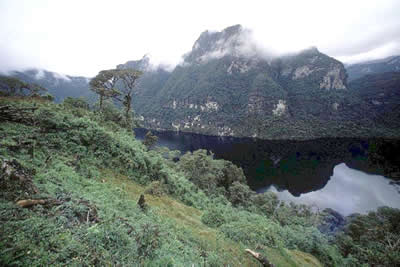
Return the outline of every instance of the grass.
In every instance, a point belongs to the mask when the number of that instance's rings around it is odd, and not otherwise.
[[[207,249],[211,251],[221,251],[226,252],[230,262],[235,262],[234,266],[259,266],[258,262],[245,252],[245,248],[228,239],[223,237],[218,231],[205,225],[201,221],[201,217],[203,212],[197,209],[183,204],[165,195],[159,197],[144,193],[146,188],[134,182],[124,175],[115,174],[109,170],[103,170],[101,176],[100,180],[112,186],[123,190],[128,198],[134,201],[139,199],[140,194],[144,194],[147,203],[156,213],[173,221],[176,226],[184,228],[201,240],[207,245]],[[269,260],[277,266],[323,266],[316,258],[309,254],[296,250],[292,250],[271,248],[267,248],[267,251],[263,252]]]
[[[158,154],[146,150],[143,145],[125,131],[114,131],[114,124],[108,125],[90,112],[32,100],[39,108],[34,125],[9,122],[1,124],[0,160],[16,158],[22,166],[36,171],[30,176],[40,193],[30,194],[22,192],[19,183],[9,192],[3,192],[0,201],[0,264],[16,266],[68,265],[181,266],[260,266],[258,262],[245,252],[246,247],[260,252],[277,266],[321,266],[320,262],[309,254],[280,247],[266,247],[270,243],[236,242],[218,228],[212,228],[202,222],[203,207],[196,202],[206,203],[210,200],[179,173],[166,167]],[[156,196],[145,193],[146,204],[150,207],[145,213],[137,205],[138,197],[148,189],[142,185],[164,176],[167,171],[168,179],[180,179],[172,191],[179,200],[167,195]],[[55,200],[58,204],[45,206],[38,205],[28,209],[18,208],[15,201],[30,198]],[[19,141],[28,139],[35,143],[34,155],[29,153],[29,147],[18,147]],[[234,234],[253,222],[245,220],[231,229]],[[253,225],[254,231],[269,224],[268,219]],[[184,202],[186,198],[177,197],[178,192],[189,192],[189,202]],[[7,104],[21,99],[0,99]],[[269,234],[260,230],[259,235]],[[194,203],[194,207],[182,203]],[[249,248],[244,244],[253,244]],[[234,208],[233,213],[240,211]]]

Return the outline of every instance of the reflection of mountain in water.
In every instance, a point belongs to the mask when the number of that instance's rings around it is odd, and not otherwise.
[[[316,191],[303,194],[296,198],[286,190],[278,191],[272,186],[268,190],[276,193],[279,199],[286,201],[292,201],[301,204],[316,206],[322,209],[326,208],[330,208],[346,216],[352,213],[364,213],[376,209],[381,206],[387,206],[400,208],[400,202],[399,185],[390,185],[390,180],[378,175],[373,175],[352,169],[342,163],[335,167],[331,178],[323,189]]]
[[[166,132],[154,132],[159,138],[159,145],[164,146],[184,152],[199,149],[205,149],[210,150],[214,153],[216,158],[222,158],[233,162],[243,168],[251,188],[256,190],[274,185],[280,190],[287,189],[291,194],[298,196],[303,193],[319,190],[325,186],[333,174],[334,167],[342,162],[352,168],[375,174],[385,174],[396,173],[400,165],[400,159],[397,155],[400,145],[400,141],[378,139],[370,140],[339,138],[328,138],[304,141],[262,140],[247,138],[217,137],[186,133]],[[147,130],[143,129],[136,129],[136,134],[139,138],[143,137]]]

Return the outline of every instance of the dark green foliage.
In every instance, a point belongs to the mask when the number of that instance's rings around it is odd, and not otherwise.
[[[382,207],[375,212],[371,212],[367,215],[355,215],[351,218],[349,223],[346,227],[344,233],[338,236],[336,240],[343,254],[346,256],[350,255],[358,260],[358,264],[368,264],[374,266],[382,265],[385,266],[397,266],[400,262],[400,210],[387,207]]]
[[[55,98],[52,94],[48,93],[47,93],[43,95],[42,98],[47,100],[51,102],[52,102],[56,99]]]
[[[251,202],[251,197],[253,193],[249,187],[245,184],[236,181],[232,183],[232,184],[229,188],[228,197],[229,201],[234,205],[241,205],[248,206]]]
[[[223,213],[225,212],[225,207],[218,205],[214,205],[205,211],[201,218],[201,220],[203,223],[212,227],[218,227],[227,222],[226,221],[226,220]]]
[[[370,108],[368,113],[371,118],[388,128],[395,129],[400,128],[400,93],[399,89],[400,85],[400,72],[385,72],[387,73],[369,74],[353,81],[348,85],[354,92],[358,96],[365,101],[365,104]]]
[[[263,213],[264,213],[269,216],[274,216],[276,210],[279,206],[279,202],[280,202],[277,197],[277,195],[271,192],[265,192],[267,193],[259,194],[253,194],[250,201]]]
[[[153,147],[157,142],[158,141],[158,137],[152,134],[151,131],[148,131],[145,136],[144,141],[143,139],[143,144],[149,149]]]
[[[102,110],[98,115],[106,121],[110,121],[113,122],[119,126],[123,128],[127,128],[128,125],[122,111],[116,107],[112,101],[106,100],[108,101],[104,101]]]
[[[212,154],[208,154],[207,150],[197,150],[192,153],[188,152],[179,159],[178,166],[179,170],[183,171],[188,179],[209,194],[215,193],[218,187],[227,190],[235,181],[240,182],[245,182],[245,177],[241,168],[239,168],[230,162],[223,160],[214,160]]]
[[[76,98],[68,97],[64,99],[63,104],[68,106],[71,107],[78,108],[82,109],[89,110],[90,106],[88,102],[83,98]]]

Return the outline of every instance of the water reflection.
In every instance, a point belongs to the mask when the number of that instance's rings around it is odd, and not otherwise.
[[[379,175],[372,175],[356,170],[349,168],[346,164],[342,163],[334,167],[332,176],[324,188],[320,190],[303,194],[298,197],[293,196],[288,190],[278,191],[273,185],[267,189],[276,193],[281,200],[310,205],[314,205],[320,208],[331,208],[339,212],[343,215],[348,215],[352,213],[366,213],[381,206],[387,206],[400,208],[400,193],[399,195],[400,185],[390,184],[391,180],[385,178]]]
[[[329,207],[345,214],[372,210],[379,206],[386,205],[393,207],[399,207],[400,199],[394,185],[389,185],[390,180],[382,176],[400,178],[400,140],[367,139],[347,138],[326,138],[299,141],[291,140],[263,140],[248,138],[219,137],[188,133],[166,132],[152,132],[159,137],[158,145],[183,152],[205,149],[212,151],[216,158],[226,159],[241,167],[246,175],[248,185],[254,190],[258,192],[268,189],[278,191],[279,197],[299,203],[314,204],[321,208]],[[135,129],[136,137],[142,139],[147,131],[146,129]],[[386,175],[391,173],[395,176]]]

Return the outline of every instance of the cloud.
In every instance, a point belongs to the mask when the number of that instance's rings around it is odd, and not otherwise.
[[[152,0],[137,2],[118,0],[112,2],[104,0],[88,1],[11,0],[1,0],[0,6],[0,70],[19,69],[32,67],[47,69],[72,75],[95,76],[101,69],[109,69],[129,60],[140,59],[145,52],[150,51],[155,61],[172,66],[180,62],[183,54],[191,49],[199,34],[207,29],[219,31],[229,26],[240,23],[254,32],[253,36],[257,45],[272,53],[281,53],[297,51],[309,46],[317,46],[320,51],[332,56],[351,60],[356,56],[357,60],[361,60],[373,54],[385,55],[398,52],[400,27],[397,13],[400,8],[400,0],[359,0],[349,1],[345,0],[329,1],[312,0],[306,1],[256,1],[250,0],[245,3],[233,0],[229,1],[225,0],[218,1],[206,0],[200,5],[193,2],[182,2],[177,0],[163,1]],[[244,52],[251,53],[255,47],[242,46]],[[210,56],[220,56],[224,51],[216,52]]]
[[[268,59],[278,54],[264,46],[254,38],[253,30],[236,25],[232,27],[227,28],[220,32],[216,31],[205,31],[193,46],[192,51],[184,56],[184,58],[192,61],[194,60],[199,63],[204,63],[209,61],[209,60],[222,58],[227,55],[237,56],[249,58],[258,57],[260,56]],[[187,64],[190,62],[186,61],[184,62]],[[235,30],[231,29],[236,26]]]
[[[35,79],[38,80],[42,79],[43,77],[44,79],[45,74],[44,70],[40,69],[37,69],[37,71],[35,75]]]
[[[60,79],[65,81],[70,82],[71,80],[67,75],[55,72],[52,73],[52,74],[55,79]]]
[[[379,59],[387,57],[394,55],[400,55],[400,42],[392,41],[393,42],[383,44],[383,45],[376,48],[374,48],[366,52],[363,52],[355,54],[351,54],[347,56],[338,56],[337,59],[347,63],[352,64],[362,62],[368,60],[372,60]]]

